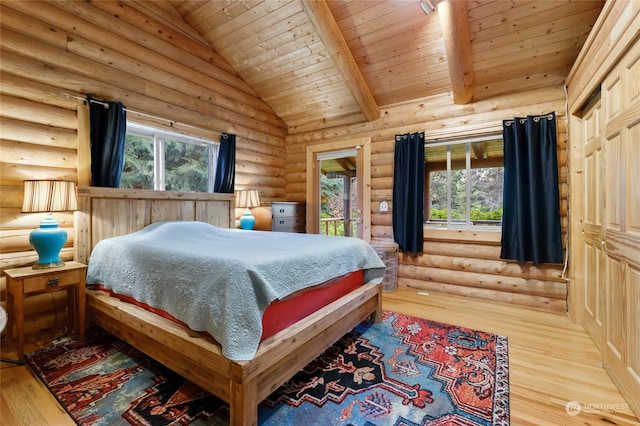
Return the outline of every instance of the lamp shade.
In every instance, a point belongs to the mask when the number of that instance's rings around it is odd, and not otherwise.
[[[251,230],[255,224],[255,218],[252,214],[250,209],[254,207],[259,207],[260,205],[258,190],[241,190],[236,192],[236,208],[245,208],[245,211],[239,220],[241,228],[247,230]]]
[[[236,192],[236,208],[251,208],[260,206],[259,195],[258,190],[240,190]]]
[[[72,181],[40,180],[26,180],[24,183],[24,195],[22,208],[22,212],[49,212],[72,211],[77,210],[76,184]]]
[[[50,212],[56,212],[77,210],[77,202],[75,182],[69,181],[37,180],[24,181],[24,192],[22,212],[28,213],[45,212],[49,213],[44,221],[40,221],[40,227],[30,233],[29,241],[39,255],[38,261],[33,265],[33,269],[42,269],[63,266],[64,262],[60,259],[59,254],[67,239],[67,234],[65,230],[58,227],[58,223],[51,216]]]

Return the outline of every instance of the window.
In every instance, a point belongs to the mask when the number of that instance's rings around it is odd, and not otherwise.
[[[425,145],[425,216],[427,226],[439,228],[474,229],[482,228],[496,229],[501,225],[502,215],[503,157],[503,143],[501,135],[488,138],[431,143]]]
[[[135,124],[129,123],[127,127],[124,165],[121,183],[122,188],[201,192],[212,192],[219,144],[216,142],[165,131]]]

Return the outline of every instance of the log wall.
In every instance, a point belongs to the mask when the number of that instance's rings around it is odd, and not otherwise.
[[[424,131],[427,140],[496,134],[502,133],[502,120],[518,116],[542,114],[552,111],[557,112],[558,134],[558,163],[560,187],[563,241],[566,246],[568,227],[568,189],[567,174],[565,90],[562,85],[496,97],[466,105],[453,105],[451,97],[446,95],[426,98],[419,101],[393,105],[381,110],[381,118],[369,123],[347,126],[329,123],[324,130],[291,134],[287,138],[287,199],[304,202],[306,195],[306,146],[313,144],[332,142],[360,137],[372,137],[372,189],[371,193],[372,223],[372,240],[391,240],[393,236],[391,214],[379,212],[379,202],[392,200],[394,140],[396,134]],[[521,264],[500,259],[500,232],[425,230],[424,253],[416,256],[400,254],[399,276],[398,285],[420,289],[497,300],[556,311],[566,311],[567,283],[562,277],[563,265],[539,265]]]
[[[20,213],[23,192],[22,181],[26,179],[67,179],[88,185],[86,152],[78,147],[87,146],[86,107],[79,101],[63,94],[84,98],[88,93],[96,98],[121,102],[128,108],[128,120],[218,140],[221,131],[237,134],[236,189],[259,189],[262,202],[285,199],[285,144],[286,126],[221,57],[215,54],[166,2],[81,2],[68,0],[51,2],[1,2],[0,7],[0,78],[2,82],[0,93],[0,269],[32,264],[37,258],[28,241],[29,232],[38,226],[40,215]],[[36,331],[65,321],[56,311],[65,306],[46,295],[31,297],[26,308],[28,331]],[[68,232],[69,238],[61,256],[65,260],[72,260],[74,247],[74,213],[56,213],[55,217]],[[5,277],[0,278],[0,290],[4,301]],[[164,118],[159,120],[146,115]]]

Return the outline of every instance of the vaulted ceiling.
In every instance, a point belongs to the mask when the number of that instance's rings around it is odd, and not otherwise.
[[[507,93],[555,84],[562,84],[596,20],[604,1],[539,0],[424,0],[425,6],[431,5],[436,10],[426,15],[419,0],[242,0],[234,1],[170,0],[171,4],[198,36],[224,58],[289,127],[290,133],[320,129],[327,124],[348,124],[375,120],[384,106],[435,95],[450,94],[451,103],[463,104]]]

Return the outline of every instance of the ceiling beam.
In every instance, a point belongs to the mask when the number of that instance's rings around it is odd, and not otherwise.
[[[363,114],[368,121],[373,121],[379,118],[380,112],[375,100],[359,69],[343,36],[326,2],[322,0],[301,0],[303,6],[326,49],[338,68],[346,83],[360,107]]]
[[[467,104],[473,100],[473,68],[470,44],[470,33],[468,21],[468,9],[466,0],[461,1],[457,0],[445,0],[437,4],[437,9],[441,24],[451,83],[453,98],[455,104]]]

